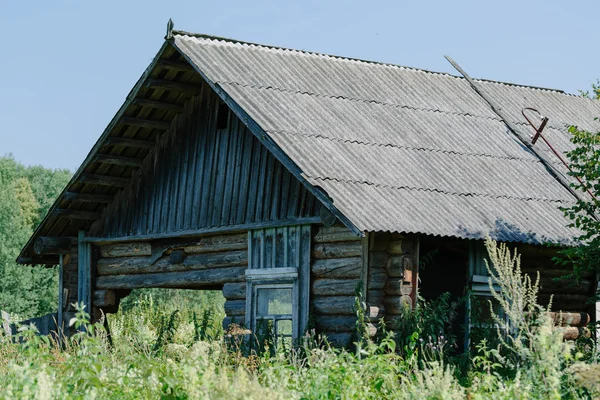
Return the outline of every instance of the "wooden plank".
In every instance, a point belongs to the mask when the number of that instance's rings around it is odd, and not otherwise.
[[[162,130],[164,131],[168,130],[171,126],[171,122],[169,121],[154,120],[137,118],[129,117],[122,117],[120,123],[127,125],[136,126],[142,128]]]
[[[224,268],[163,273],[157,273],[126,275],[100,276],[97,280],[96,285],[97,289],[125,289],[148,288],[201,288],[214,289],[225,283],[238,282],[244,281],[244,273],[247,267],[233,267],[229,268]]]
[[[202,86],[203,85],[185,83],[174,81],[158,79],[147,79],[145,87],[149,88],[162,89],[169,91],[174,91],[195,94],[201,92]]]
[[[104,258],[119,257],[128,257],[151,256],[151,244],[148,242],[127,242],[125,243],[120,243],[112,244],[100,247],[100,256]]]
[[[180,231],[181,232],[173,232],[157,233],[112,237],[88,237],[84,239],[89,242],[104,244],[132,241],[141,241],[157,239],[178,238],[187,238],[218,234],[230,234],[237,233],[254,229],[294,225],[315,224],[320,222],[319,217],[302,218],[276,221],[257,222],[221,227],[213,227]]]
[[[240,123],[240,134],[244,137],[243,158],[239,181],[240,180],[238,194],[239,192],[236,209],[235,224],[246,222],[246,220],[250,182],[251,166],[251,161],[254,153],[252,152],[254,139],[252,135],[245,131],[243,124]]]
[[[219,138],[219,153],[217,162],[215,165],[214,195],[213,196],[214,204],[211,208],[211,226],[218,226],[221,221],[222,213],[221,213],[224,201],[225,182],[227,174],[229,158],[228,157],[231,145],[230,142],[230,133],[228,128],[224,130],[217,130],[217,135]]]
[[[330,296],[328,297],[317,297],[314,299],[312,304],[316,313],[319,315],[355,315],[356,311],[354,310],[355,302],[355,296]]]
[[[224,283],[222,293],[225,298],[229,300],[240,300],[246,298],[246,282],[242,282],[238,283]]]
[[[153,100],[149,99],[141,98],[138,97],[133,100],[132,103],[141,106],[155,109],[171,111],[178,113],[183,112],[183,106],[181,105],[160,101]]]
[[[91,313],[91,267],[91,244],[83,241],[85,235],[84,231],[79,231],[78,236],[78,276],[77,287],[78,291],[77,300],[79,304],[84,304],[86,312]]]
[[[237,250],[246,250],[248,245],[247,240],[247,233],[240,233],[238,234],[209,236],[201,238],[193,243],[185,246],[184,248],[187,254],[195,253],[218,252]]]
[[[52,213],[53,216],[60,217],[64,217],[72,219],[85,220],[96,220],[100,218],[101,214],[98,212],[84,211],[78,210],[64,209],[56,208]]]
[[[206,154],[204,167],[202,192],[202,206],[200,216],[200,226],[209,226],[209,209],[211,202],[211,186],[213,174],[213,160],[215,156],[217,145],[217,138],[213,129],[216,117],[214,103],[214,97],[210,95],[207,107],[208,110],[207,117],[206,133],[208,137],[208,142],[207,147],[208,153]]]
[[[356,287],[359,283],[358,280],[350,279],[317,279],[312,282],[311,289],[311,293],[315,296],[354,296]]]
[[[156,142],[150,140],[136,139],[120,137],[108,137],[104,144],[115,146],[120,146],[141,149],[150,149],[155,148]]]
[[[94,161],[105,164],[110,164],[124,166],[129,166],[138,168],[142,166],[144,160],[139,158],[128,157],[116,155],[106,154],[97,154]]]
[[[67,253],[70,251],[71,247],[77,244],[77,238],[73,237],[57,237],[39,236],[34,243],[34,251],[37,255],[46,254],[50,254],[59,255]]]
[[[132,257],[102,258],[98,260],[97,267],[97,272],[99,276],[113,275],[140,274],[159,272],[171,272],[197,270],[201,270],[225,268],[233,266],[243,266],[248,265],[248,253],[244,250],[236,250],[227,252],[192,254],[186,256],[182,263],[176,264],[171,264],[168,256],[163,256],[153,263],[151,257]]]
[[[240,127],[239,119],[232,113],[230,113],[231,119],[231,128],[234,133],[236,140],[236,149],[233,158],[233,162],[234,166],[233,173],[230,179],[231,183],[230,192],[228,197],[229,204],[225,205],[224,210],[227,210],[227,216],[224,212],[221,225],[231,225],[236,223],[238,201],[240,194],[239,192],[241,184],[240,179],[244,158],[248,156],[244,154],[244,145],[246,138]]]
[[[222,207],[221,209],[219,225],[223,226],[229,224],[230,217],[233,212],[232,207],[233,188],[236,183],[235,178],[238,161],[240,156],[239,152],[240,148],[240,139],[237,133],[235,124],[231,119],[237,120],[232,113],[228,113],[229,123],[228,121],[229,148],[224,179],[224,187]]]
[[[89,184],[107,186],[111,186],[115,187],[122,188],[126,187],[130,182],[130,178],[122,177],[109,176],[105,175],[89,174],[82,174],[79,181],[82,183]]]
[[[362,267],[362,257],[352,257],[350,258],[322,259],[314,261],[312,267],[312,274],[314,278],[334,278],[341,279],[339,278],[354,279],[360,279]]]
[[[60,344],[63,337],[63,328],[64,324],[63,315],[65,299],[64,298],[64,276],[65,262],[65,258],[61,253],[59,256],[58,283],[58,294],[57,317],[57,324],[58,338]]]
[[[227,316],[244,316],[246,311],[246,300],[231,300],[227,299],[224,304],[224,311]]]
[[[325,243],[318,243],[313,247],[312,256],[316,259],[338,258],[357,257],[362,255],[361,241],[355,241],[353,242]]]
[[[158,62],[158,67],[172,70],[177,71],[188,72],[192,72],[196,73],[194,67],[187,62],[183,61],[175,61],[164,59],[163,59]]]
[[[361,238],[344,226],[343,227],[337,226],[326,227],[321,225],[318,229],[313,239],[313,243],[325,243],[340,242],[355,241],[359,241]]]
[[[112,202],[114,195],[106,195],[90,193],[79,193],[68,191],[63,195],[63,199],[74,202],[82,202],[101,203],[106,204]]]

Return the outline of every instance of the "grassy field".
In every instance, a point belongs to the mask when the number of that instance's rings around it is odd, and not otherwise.
[[[592,342],[566,343],[539,306],[532,304],[528,296],[535,292],[535,284],[522,279],[515,268],[515,262],[501,249],[495,249],[497,256],[494,262],[496,269],[505,273],[505,283],[517,289],[503,298],[510,334],[500,326],[475,346],[471,355],[456,354],[442,314],[449,312],[446,308],[423,303],[419,311],[407,311],[406,325],[385,333],[373,341],[363,335],[364,326],[357,324],[357,341],[352,349],[343,350],[330,348],[325,341],[315,336],[307,336],[296,348],[274,351],[271,347],[259,354],[249,350],[239,332],[223,332],[221,326],[223,315],[223,299],[219,292],[154,291],[135,292],[122,304],[119,314],[108,316],[110,340],[102,324],[88,325],[84,312],[79,312],[73,324],[86,329],[57,345],[51,338],[37,336],[31,327],[22,327],[17,338],[0,335],[0,397],[5,398],[34,398],[38,399],[71,398],[283,399],[432,399],[599,398],[600,372],[596,349]],[[437,320],[441,321],[441,331],[431,332],[431,324]]]

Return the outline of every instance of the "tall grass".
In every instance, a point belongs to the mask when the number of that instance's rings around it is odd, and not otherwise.
[[[591,346],[585,358],[575,347],[562,341],[561,333],[554,329],[542,306],[535,304],[536,285],[519,275],[519,257],[510,254],[505,247],[488,241],[491,263],[490,268],[503,292],[497,294],[508,318],[498,318],[495,345],[485,339],[477,344],[474,356],[461,363],[445,355],[443,332],[447,327],[449,306],[442,303],[424,305],[417,311],[407,312],[404,330],[387,330],[375,341],[362,334],[360,344],[348,350],[330,348],[322,338],[307,335],[297,349],[248,355],[239,347],[234,346],[236,332],[223,332],[219,324],[223,315],[222,300],[205,296],[191,301],[172,301],[174,293],[139,293],[124,304],[119,314],[107,317],[112,344],[102,323],[90,325],[86,314],[80,310],[72,324],[83,329],[59,345],[53,338],[37,336],[31,327],[22,327],[16,337],[0,336],[0,398],[76,398],[307,399],[424,399],[599,398],[597,358]],[[358,333],[367,331],[358,323]]]

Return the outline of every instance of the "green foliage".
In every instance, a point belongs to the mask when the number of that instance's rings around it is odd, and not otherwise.
[[[0,309],[13,313],[25,318],[46,314],[54,310],[57,302],[57,281],[55,269],[35,268],[17,265],[15,261],[21,249],[57,195],[67,182],[70,176],[70,172],[49,170],[42,167],[26,167],[18,163],[10,156],[0,157],[0,229]]]

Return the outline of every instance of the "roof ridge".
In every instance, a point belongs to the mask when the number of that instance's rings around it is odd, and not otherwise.
[[[301,53],[302,54],[319,56],[332,58],[344,61],[349,61],[390,67],[403,69],[455,78],[461,80],[465,80],[464,77],[451,74],[451,73],[428,70],[423,68],[413,67],[403,65],[363,59],[343,56],[307,50],[303,50],[287,47],[257,43],[230,38],[207,34],[189,32],[181,30],[172,30],[173,35],[188,36],[203,39],[222,41],[230,43],[259,47],[263,48]],[[563,90],[554,88],[549,88],[515,83],[482,78],[473,78],[476,80],[486,83],[490,83],[536,90],[552,92],[569,96],[580,97],[574,94],[567,93]]]
[[[503,199],[523,201],[550,202],[548,203],[567,203],[566,201],[562,200],[531,197],[523,197],[503,195],[494,195],[490,194],[469,192],[470,193],[455,192],[434,188],[389,185],[376,183],[367,181],[354,181],[345,179],[328,177],[316,177],[307,175],[307,178],[322,181],[334,181],[340,183],[346,183],[360,185],[366,185],[380,188],[396,190],[422,191],[431,192],[454,196],[473,197],[479,197],[497,199]]]

